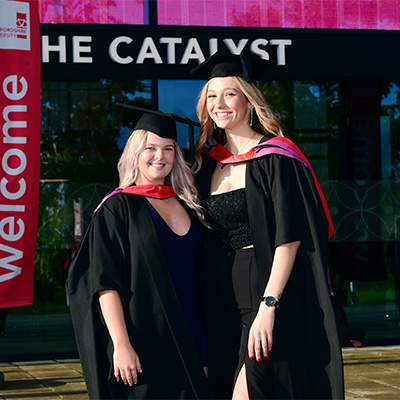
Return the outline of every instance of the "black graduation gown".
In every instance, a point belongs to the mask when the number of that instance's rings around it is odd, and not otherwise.
[[[328,243],[328,223],[312,175],[304,164],[292,158],[275,153],[247,161],[246,172],[246,197],[255,253],[260,292],[252,294],[261,300],[271,269],[275,248],[282,244],[301,240],[294,267],[275,314],[273,348],[267,361],[270,374],[267,384],[271,389],[271,398],[314,399],[344,399],[344,386],[342,356],[327,275]],[[231,288],[224,283],[228,276],[226,270],[221,278],[213,268],[205,272],[210,276],[203,281],[206,301],[207,321],[210,340],[209,376],[216,393],[226,397],[226,389],[218,387],[227,368],[223,358],[212,357],[223,347],[229,333],[229,321],[222,321],[227,315],[228,299],[232,297]],[[217,161],[205,154],[202,167],[196,177],[203,206],[210,193],[211,177]],[[228,268],[221,258],[220,265]],[[236,333],[232,324],[232,335]]]
[[[70,265],[66,287],[69,298],[73,323],[80,357],[90,399],[128,398],[133,399],[139,398],[158,399],[211,398],[209,386],[174,289],[148,209],[140,195],[119,193],[106,200],[95,214],[81,244]],[[138,375],[138,384],[131,387],[115,380],[112,363],[113,345],[101,313],[98,298],[98,292],[103,290],[117,290],[121,297],[128,331],[132,344],[140,359],[143,372]]]

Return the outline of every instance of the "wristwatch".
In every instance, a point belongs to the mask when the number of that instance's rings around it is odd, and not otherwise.
[[[271,307],[275,307],[275,308],[279,307],[279,302],[275,297],[271,296],[266,296],[268,297],[263,297],[262,300],[266,305],[266,306]]]

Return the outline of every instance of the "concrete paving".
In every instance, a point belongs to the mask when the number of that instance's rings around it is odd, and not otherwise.
[[[5,375],[4,387],[0,391],[0,399],[10,400],[37,399],[53,400],[57,399],[70,400],[86,400],[88,397],[80,363],[78,359],[60,360],[0,363],[0,369]],[[390,347],[375,347],[343,348],[346,400],[400,400],[400,346],[392,346]]]
[[[29,400],[36,399],[57,400],[61,399],[70,400],[84,400],[89,399],[86,388],[81,367],[79,360],[47,360],[49,361],[0,363],[0,369],[5,375],[4,387],[0,391],[0,399],[15,400]]]
[[[400,400],[400,346],[394,347],[371,347],[348,349],[343,350],[345,380],[346,400],[364,399],[375,400]]]

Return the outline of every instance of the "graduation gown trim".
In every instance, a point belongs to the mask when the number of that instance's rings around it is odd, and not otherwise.
[[[99,209],[104,202],[105,201],[112,196],[119,193],[127,193],[141,195],[148,197],[156,198],[160,199],[164,199],[175,196],[176,194],[172,186],[166,185],[134,185],[129,187],[121,188],[122,187],[117,188],[113,191],[105,196],[98,206],[96,207],[95,212]]]
[[[298,146],[293,143],[290,139],[282,137],[272,137],[267,141],[252,148],[247,152],[243,154],[235,155],[231,153],[224,147],[220,144],[216,145],[209,150],[208,154],[222,164],[231,164],[243,162],[270,154],[279,154],[296,159],[305,165],[312,175],[317,189],[320,196],[329,225],[329,239],[336,233],[333,225],[332,220],[326,200],[318,180],[309,162]]]

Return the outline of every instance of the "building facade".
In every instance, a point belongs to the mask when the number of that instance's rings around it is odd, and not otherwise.
[[[217,50],[225,50],[238,54],[242,52],[275,61],[277,65],[258,86],[284,125],[286,135],[295,141],[308,157],[325,193],[337,232],[330,242],[330,274],[339,316],[343,345],[400,344],[400,338],[400,199],[400,55],[398,51],[400,36],[400,2],[371,0],[188,0],[54,1],[40,0],[42,60],[42,95],[41,190],[38,250],[41,255],[58,248],[56,274],[61,274],[66,258],[85,229],[94,208],[103,195],[118,184],[116,166],[117,160],[139,114],[119,107],[118,102],[184,115],[197,120],[195,108],[200,89],[204,83],[190,74],[191,69]],[[178,141],[191,158],[194,139],[190,140],[185,127],[179,126]]]

